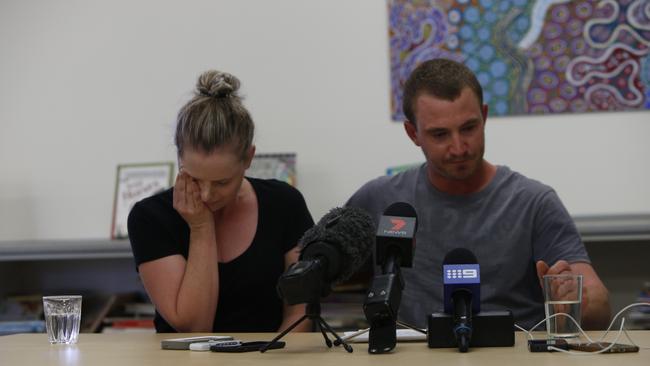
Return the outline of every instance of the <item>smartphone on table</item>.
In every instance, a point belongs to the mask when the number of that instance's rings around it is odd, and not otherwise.
[[[243,342],[238,345],[217,344],[211,346],[210,349],[213,352],[228,352],[233,353],[248,352],[261,351],[259,350],[270,342],[265,341],[253,341],[251,342]],[[270,345],[268,349],[275,349],[284,348],[285,342],[281,341],[277,341]]]
[[[569,344],[569,349],[573,350],[589,352],[595,352],[600,351],[610,346],[612,344],[609,342],[594,342],[592,343],[577,343]],[[616,343],[611,348],[601,353],[620,353],[635,352],[639,352],[639,347],[634,345],[620,344]]]
[[[200,342],[222,341],[233,340],[232,336],[198,336],[196,337],[177,338],[165,339],[161,341],[161,348],[168,350],[190,350],[190,344]]]

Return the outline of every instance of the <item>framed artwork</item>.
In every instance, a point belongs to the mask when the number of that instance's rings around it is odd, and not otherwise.
[[[296,178],[296,153],[269,153],[265,154],[255,154],[250,167],[245,174],[250,177],[264,179],[276,179],[287,183],[295,187],[297,183]]]
[[[114,200],[111,234],[111,239],[123,239],[128,237],[127,221],[129,213],[135,203],[142,199],[168,188],[172,185],[174,166],[174,162],[160,162],[158,163],[122,164],[117,166],[117,173]]]

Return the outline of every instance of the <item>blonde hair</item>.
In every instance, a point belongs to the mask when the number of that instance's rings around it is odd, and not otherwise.
[[[239,80],[231,74],[214,70],[208,70],[199,76],[196,86],[195,96],[182,107],[178,114],[175,138],[178,156],[181,157],[186,147],[209,153],[221,147],[231,146],[243,160],[251,146],[254,133],[254,124],[247,109],[242,105],[242,100],[237,94],[240,84]]]

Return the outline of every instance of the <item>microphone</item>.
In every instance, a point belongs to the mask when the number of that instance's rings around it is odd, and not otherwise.
[[[383,353],[390,352],[396,346],[396,324],[404,283],[401,273],[400,267],[412,267],[413,249],[417,227],[417,217],[415,209],[409,203],[397,202],[389,206],[380,218],[377,231],[376,246],[376,264],[382,267],[382,274],[374,277],[363,306],[365,315],[370,325],[368,353]]]
[[[289,268],[280,278],[278,284],[278,291],[281,297],[285,299],[289,305],[318,302],[319,297],[327,296],[331,290],[331,286],[343,282],[352,276],[364,263],[371,253],[371,248],[374,242],[375,225],[370,215],[361,209],[353,207],[333,208],[313,227],[306,231],[298,243],[301,251],[299,261],[293,264]]]
[[[327,337],[326,331],[333,335],[337,345],[341,343],[347,352],[353,352],[352,347],[340,338],[319,314],[321,313],[319,298],[329,294],[332,284],[337,284],[344,281],[354,274],[370,255],[374,237],[375,227],[372,219],[369,214],[358,208],[347,207],[343,208],[335,208],[321,218],[317,225],[306,231],[299,241],[300,253],[298,262],[291,264],[286,272],[280,276],[277,287],[278,293],[289,305],[306,303],[305,314],[259,350],[263,353],[304,320],[309,319],[313,321],[316,328],[320,330],[328,347],[332,347],[332,341]]]
[[[390,205],[384,212],[380,218],[377,232],[376,247],[376,264],[382,266],[383,273],[389,273],[394,272],[395,267],[412,267],[413,250],[416,230],[417,232],[417,215],[415,209],[410,204],[403,202],[397,202]]]
[[[458,347],[460,352],[467,352],[472,336],[472,320],[473,314],[480,312],[480,269],[475,256],[470,250],[463,248],[457,248],[448,252],[443,261],[444,305],[444,312],[452,314],[453,320],[453,334],[457,341]]]

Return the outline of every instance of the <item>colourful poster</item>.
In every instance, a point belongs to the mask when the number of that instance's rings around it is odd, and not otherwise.
[[[492,115],[538,114],[638,110],[650,110],[650,0],[579,0],[575,1],[559,0],[470,0],[448,1],[420,0],[388,0],[391,75],[392,119],[403,122],[401,90],[405,81],[412,70],[422,61],[440,57],[453,59],[464,63],[475,73],[484,90],[484,99]]]

